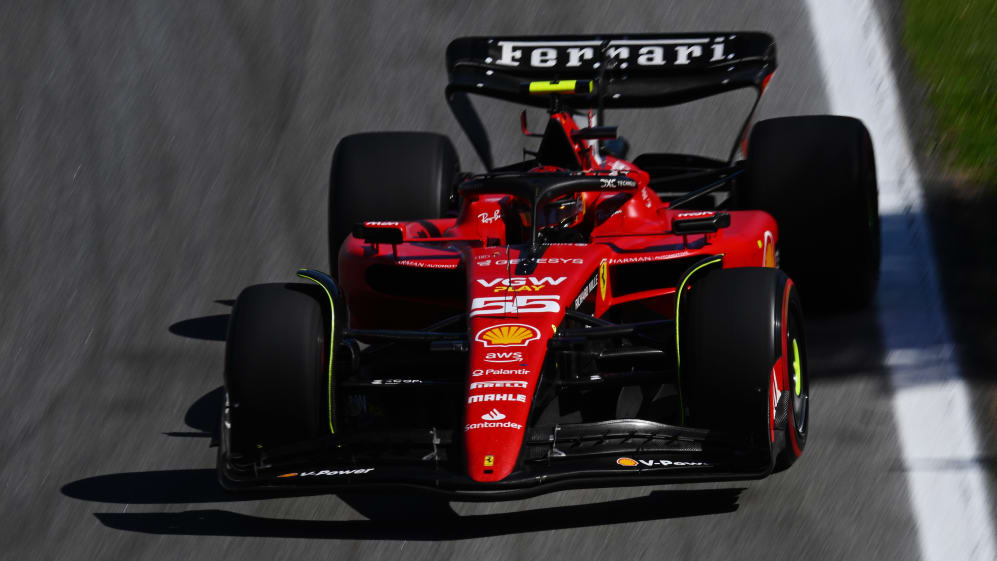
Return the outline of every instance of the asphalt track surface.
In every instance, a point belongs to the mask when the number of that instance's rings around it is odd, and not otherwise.
[[[465,169],[481,169],[443,101],[445,46],[458,35],[731,30],[766,30],[777,38],[781,66],[760,108],[760,117],[828,112],[828,105],[806,13],[800,2],[787,0],[749,7],[740,2],[567,2],[437,3],[417,6],[393,2],[239,3],[5,3],[0,10],[0,264],[0,352],[4,366],[0,411],[0,484],[4,524],[0,528],[0,557],[15,559],[282,559],[286,558],[443,559],[607,558],[630,559],[918,559],[918,543],[890,403],[891,393],[875,311],[810,319],[812,430],[806,455],[791,470],[759,482],[563,492],[506,503],[448,503],[385,495],[341,495],[261,499],[228,495],[215,484],[213,437],[219,403],[224,332],[230,301],[249,283],[290,280],[298,266],[328,268],[325,229],[328,168],[334,146],[342,135],[369,130],[426,130],[447,133],[455,140]],[[666,150],[723,153],[744,110],[744,98],[729,94],[716,102],[616,119],[636,153]],[[487,105],[499,162],[519,158],[516,115]]]

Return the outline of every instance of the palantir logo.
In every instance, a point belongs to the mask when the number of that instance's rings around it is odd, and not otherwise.
[[[496,409],[492,409],[490,412],[485,414],[481,416],[482,419],[488,421],[498,421],[506,418],[507,417]]]

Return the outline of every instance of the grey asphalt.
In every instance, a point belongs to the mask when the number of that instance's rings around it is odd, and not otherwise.
[[[518,502],[442,504],[383,495],[250,498],[227,496],[214,482],[211,429],[219,397],[226,305],[245,284],[291,279],[298,266],[327,267],[325,216],[328,167],[336,141],[345,134],[371,130],[426,130],[447,133],[456,141],[465,169],[481,169],[443,100],[445,46],[456,35],[722,30],[764,30],[776,35],[781,66],[760,108],[760,117],[828,111],[806,12],[797,1],[746,4],[739,2],[504,2],[498,3],[284,2],[7,2],[0,9],[0,353],[3,363],[0,428],[0,557],[7,559],[403,558],[410,559],[771,559],[918,559],[917,534],[907,495],[874,313],[810,319],[813,428],[806,455],[792,470],[759,482],[561,492]],[[745,108],[743,96],[732,94],[710,103],[616,119],[638,152],[675,149],[722,154]],[[520,157],[515,110],[486,105],[500,162]]]

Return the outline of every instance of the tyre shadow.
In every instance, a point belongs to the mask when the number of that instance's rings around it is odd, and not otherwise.
[[[170,333],[178,336],[202,340],[217,341],[225,341],[227,336],[228,323],[230,318],[230,314],[219,314],[215,315],[186,319],[175,323],[169,326]]]

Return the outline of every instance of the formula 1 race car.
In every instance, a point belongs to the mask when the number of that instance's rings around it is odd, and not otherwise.
[[[306,269],[297,272],[304,282],[255,285],[242,290],[233,308],[227,341],[224,409],[218,465],[226,489],[338,490],[401,485],[471,499],[525,496],[565,488],[761,478],[791,466],[804,450],[809,430],[809,384],[802,298],[821,307],[861,307],[873,297],[879,271],[879,224],[875,167],[870,136],[860,120],[835,116],[782,117],[752,124],[752,114],[776,67],[774,41],[765,33],[696,33],[454,39],[447,50],[447,100],[488,172],[462,173],[450,139],[438,134],[394,132],[356,134],[342,139],[333,155],[329,209],[332,274]],[[753,88],[758,94],[726,161],[691,155],[649,152],[627,161],[627,144],[603,121],[605,110],[672,105],[741,88]],[[496,167],[471,93],[549,110],[543,133],[530,133],[523,112],[522,131],[539,142],[519,163]]]

